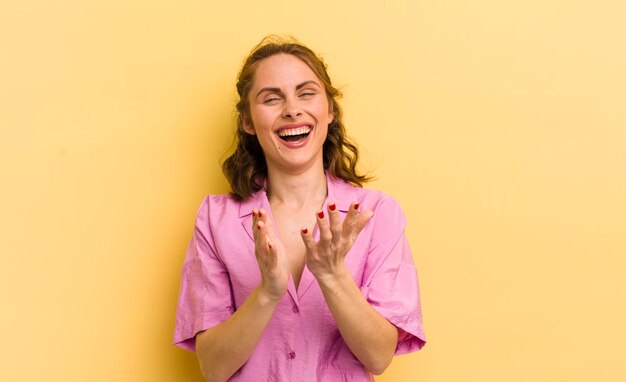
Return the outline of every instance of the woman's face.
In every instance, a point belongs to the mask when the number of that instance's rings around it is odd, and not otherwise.
[[[256,135],[264,152],[268,168],[291,173],[305,170],[318,165],[323,169],[323,144],[326,138],[328,127],[333,118],[323,84],[306,64],[295,56],[287,54],[276,54],[259,62],[255,72],[254,81],[249,94],[250,112],[243,125],[247,133]]]

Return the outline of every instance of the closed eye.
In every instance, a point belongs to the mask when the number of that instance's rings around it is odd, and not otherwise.
[[[263,103],[266,104],[274,104],[280,101],[281,99],[280,97],[276,96],[271,96],[263,100]]]

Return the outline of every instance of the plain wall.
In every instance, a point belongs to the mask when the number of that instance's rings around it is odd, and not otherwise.
[[[202,196],[228,190],[218,162],[232,141],[235,76],[246,53],[267,33],[292,34],[325,56],[333,81],[343,90],[346,125],[363,152],[362,168],[378,177],[371,185],[398,198],[408,219],[407,234],[420,275],[427,344],[421,352],[398,357],[379,381],[626,381],[623,363],[626,314],[626,22],[625,1],[333,1],[301,2],[187,1],[25,1],[5,2],[0,9],[0,270],[2,362],[0,381],[202,381],[194,355],[171,345],[181,265]]]

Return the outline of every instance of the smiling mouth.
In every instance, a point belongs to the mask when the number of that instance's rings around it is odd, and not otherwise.
[[[285,129],[278,132],[278,135],[280,139],[286,142],[296,142],[301,141],[307,138],[311,131],[311,127],[307,126],[295,128],[289,129]]]

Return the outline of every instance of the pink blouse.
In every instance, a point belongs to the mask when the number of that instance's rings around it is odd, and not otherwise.
[[[174,338],[174,345],[195,352],[195,335],[224,321],[237,309],[260,282],[260,274],[254,253],[254,245],[251,226],[253,208],[263,208],[272,214],[265,191],[261,190],[242,202],[237,201],[228,195],[209,195],[203,201],[198,212],[194,233],[183,264]],[[397,202],[382,192],[355,187],[341,180],[329,176],[327,180],[328,192],[326,202],[335,202],[339,210],[345,215],[351,203],[359,201],[361,210],[374,210],[374,216],[360,234],[346,258],[346,264],[367,301],[383,316],[400,330],[395,355],[420,350],[425,343],[420,304],[417,274],[404,232],[405,218]],[[334,319],[326,304],[319,286],[314,277],[305,266],[298,290],[290,278],[287,292],[279,303],[264,333],[248,361],[231,377],[230,381],[372,381],[373,377],[350,351],[338,330]],[[314,237],[319,240],[319,232],[315,229]]]

